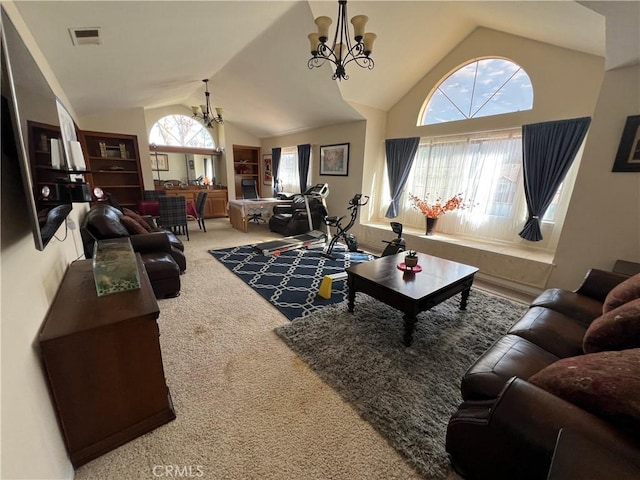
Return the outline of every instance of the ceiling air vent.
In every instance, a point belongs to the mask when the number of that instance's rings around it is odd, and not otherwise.
[[[68,28],[72,39],[73,44],[77,46],[82,45],[101,45],[100,27],[83,27],[81,28]]]

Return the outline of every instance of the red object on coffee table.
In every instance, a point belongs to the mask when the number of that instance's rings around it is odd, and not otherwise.
[[[418,273],[422,271],[422,267],[418,264],[413,267],[409,267],[403,262],[402,262],[397,265],[397,269],[408,272]]]

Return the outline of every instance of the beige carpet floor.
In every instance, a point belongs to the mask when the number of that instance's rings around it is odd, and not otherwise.
[[[160,300],[160,339],[167,382],[173,398],[177,419],[79,468],[74,479],[111,480],[173,478],[234,479],[413,479],[421,478],[390,445],[277,337],[272,329],[289,321],[276,309],[212,257],[206,250],[255,243],[274,238],[265,225],[251,225],[247,234],[232,229],[227,219],[207,220],[207,233],[199,231],[196,224],[190,222],[190,241],[184,240],[188,264],[186,273],[182,277],[182,294],[174,299]],[[459,478],[452,473],[448,479]]]

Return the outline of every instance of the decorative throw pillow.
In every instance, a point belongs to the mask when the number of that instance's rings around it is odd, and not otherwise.
[[[529,382],[569,402],[605,419],[629,426],[629,421],[640,425],[640,348],[620,351],[607,351],[562,359],[548,366],[528,379]]]
[[[593,321],[585,333],[583,340],[583,352],[590,353],[609,350],[622,350],[632,348],[640,348],[640,298],[626,303],[602,315]]]
[[[133,218],[127,215],[123,215],[120,220],[127,230],[131,235],[141,234],[145,234],[149,233],[140,223]]]
[[[127,216],[131,218],[137,222],[137,223],[146,231],[142,233],[147,233],[151,232],[151,229],[147,221],[141,216],[136,212],[125,207],[124,207],[123,211],[125,216]]]
[[[148,233],[141,224],[134,219],[127,215],[123,215],[120,220],[127,230],[130,235],[135,235]]]
[[[640,274],[637,274],[619,284],[611,290],[605,299],[603,307],[603,313],[606,313],[632,300],[640,298]]]

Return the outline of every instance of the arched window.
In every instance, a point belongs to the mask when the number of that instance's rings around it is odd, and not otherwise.
[[[149,137],[149,143],[152,144],[172,146],[184,146],[196,148],[216,148],[215,143],[211,135],[203,125],[192,118],[184,115],[176,114],[165,116],[160,119],[152,126]]]
[[[533,90],[530,78],[520,66],[509,60],[500,58],[484,58],[467,63],[443,79],[426,100],[418,120],[418,126],[435,124],[488,116],[533,109]]]

